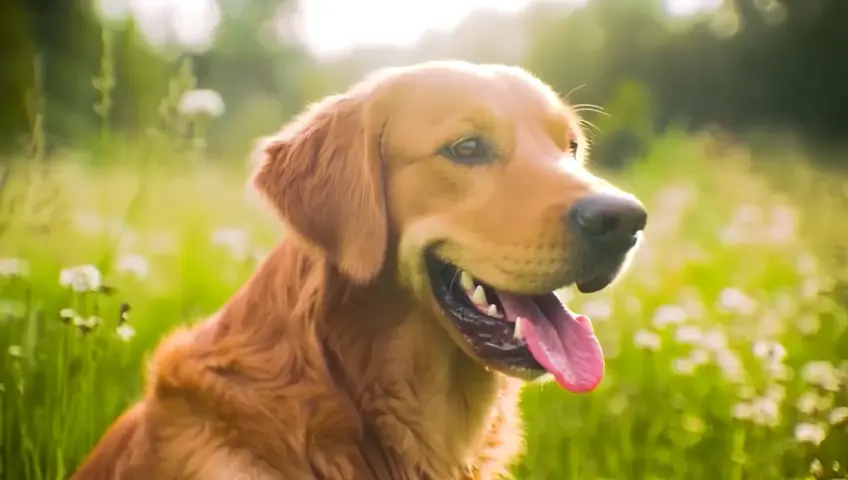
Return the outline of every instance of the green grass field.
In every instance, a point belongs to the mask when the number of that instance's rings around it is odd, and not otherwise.
[[[587,296],[575,295],[569,305],[592,318],[608,358],[607,377],[595,393],[573,396],[552,385],[528,386],[522,402],[527,425],[527,454],[514,469],[519,479],[796,479],[845,477],[848,461],[848,339],[848,316],[835,291],[842,277],[829,253],[846,231],[839,218],[846,218],[837,194],[823,193],[812,172],[800,166],[782,170],[772,183],[767,175],[752,172],[744,150],[711,151],[709,140],[670,135],[656,141],[645,161],[614,177],[619,184],[641,196],[651,212],[645,243],[625,278],[608,290]],[[16,167],[4,183],[0,249],[0,477],[17,480],[65,478],[117,414],[140,395],[145,356],[168,329],[212,313],[246,279],[262,255],[284,234],[268,212],[245,192],[246,169],[187,162],[180,158],[140,166],[132,162],[95,168],[66,155],[45,168]],[[776,188],[800,183],[808,187],[783,192]]]

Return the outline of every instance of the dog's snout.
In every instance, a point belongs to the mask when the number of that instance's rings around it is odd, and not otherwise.
[[[628,247],[635,243],[637,233],[645,228],[647,219],[647,212],[641,202],[631,196],[619,194],[596,194],[580,200],[573,205],[568,215],[570,224],[583,236],[590,240],[614,244],[627,244]]]

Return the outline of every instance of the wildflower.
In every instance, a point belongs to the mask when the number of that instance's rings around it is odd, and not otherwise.
[[[715,352],[716,362],[721,371],[726,379],[732,382],[741,382],[744,378],[744,370],[741,362],[737,356],[728,350],[722,350]]]
[[[249,243],[247,230],[235,228],[223,228],[213,232],[211,239],[211,243],[216,246],[221,246],[226,248],[238,259],[246,259],[249,255]]]
[[[818,408],[820,401],[819,395],[815,392],[806,392],[800,396],[797,401],[796,406],[800,412],[809,415],[815,413]]]
[[[763,397],[755,398],[751,403],[751,420],[755,423],[765,426],[774,426],[780,423],[780,411],[778,403],[775,399],[767,396],[761,396]]]
[[[835,408],[831,410],[828,416],[828,422],[832,424],[838,424],[848,421],[848,407],[844,406],[840,406]]]
[[[691,325],[685,325],[678,328],[675,333],[675,338],[677,342],[684,344],[694,344],[700,342],[703,335],[702,331],[698,327]]]
[[[785,396],[785,392],[786,390],[784,386],[776,383],[772,383],[767,386],[765,392],[764,396],[772,399],[778,403],[782,402]]]
[[[18,358],[24,357],[23,356],[23,350],[21,346],[19,345],[10,345],[8,348],[8,354],[13,357]]]
[[[661,343],[660,337],[656,333],[643,329],[639,329],[634,336],[634,343],[638,349],[639,348],[654,351],[659,350]]]
[[[780,343],[772,341],[756,341],[753,346],[753,352],[756,357],[768,364],[773,364],[781,362],[785,358],[786,352],[785,348]]]
[[[668,325],[675,324],[679,324],[685,322],[687,315],[686,311],[679,306],[673,305],[666,305],[658,307],[654,314],[652,320],[653,324],[656,328],[661,329]]]
[[[747,402],[740,402],[735,404],[734,404],[731,411],[734,418],[742,420],[748,420],[752,418],[753,414],[753,408],[751,403]]]
[[[781,244],[788,243],[795,239],[798,223],[798,212],[794,209],[784,204],[773,207],[771,214],[771,223],[769,227],[767,236],[772,243]]]
[[[705,350],[700,348],[696,348],[690,352],[689,359],[694,365],[699,366],[704,365],[708,363],[710,359],[710,353]]]
[[[62,286],[70,288],[77,292],[98,291],[102,285],[102,277],[100,271],[92,265],[84,265],[66,269],[64,269],[60,272],[59,282]]]
[[[727,340],[725,334],[719,330],[711,330],[703,335],[700,342],[701,345],[708,350],[715,352],[726,350],[727,346]]]
[[[841,383],[837,369],[830,363],[826,361],[815,361],[805,364],[801,371],[801,376],[807,383],[818,386],[826,390],[833,391],[838,391]]]
[[[691,375],[695,370],[697,366],[691,359],[687,358],[677,358],[672,361],[672,369],[677,373],[681,375]]]
[[[734,288],[726,288],[720,292],[718,300],[718,308],[726,312],[741,315],[751,315],[757,307],[756,302],[742,291]]]
[[[119,272],[135,275],[137,278],[142,279],[146,277],[149,271],[147,262],[144,257],[137,254],[126,254],[119,259],[116,266],[116,270]]]
[[[581,309],[586,316],[595,320],[606,320],[612,316],[612,308],[609,302],[597,300],[599,301],[588,301],[583,303]]]
[[[824,468],[820,461],[821,460],[815,459],[811,462],[810,469],[810,473],[814,474],[814,475],[818,476],[824,473]]]
[[[18,258],[2,258],[0,261],[0,277],[26,277],[29,273],[29,266],[27,262]]]
[[[817,257],[809,252],[804,252],[799,254],[796,261],[796,271],[802,275],[809,276],[816,274],[819,268]]]
[[[225,109],[223,100],[218,92],[210,89],[196,89],[184,93],[181,98],[178,107],[180,115],[191,117],[202,115],[210,117],[219,117],[224,113]]]
[[[135,329],[128,323],[123,323],[116,328],[116,333],[118,337],[125,341],[129,341],[136,333]]]
[[[797,441],[804,443],[811,443],[817,445],[821,443],[826,437],[826,431],[821,425],[810,423],[801,423],[795,426],[794,435]]]

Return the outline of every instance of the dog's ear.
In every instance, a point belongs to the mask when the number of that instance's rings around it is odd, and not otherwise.
[[[369,126],[368,112],[362,100],[352,95],[334,95],[316,103],[274,136],[264,139],[255,154],[257,162],[252,179],[253,185],[270,203],[289,229],[320,250],[344,274],[360,284],[373,279],[382,269],[387,247],[387,224],[379,133]]]

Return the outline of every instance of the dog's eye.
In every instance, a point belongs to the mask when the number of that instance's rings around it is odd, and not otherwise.
[[[439,153],[443,156],[460,163],[484,163],[492,160],[492,151],[488,144],[483,140],[479,138],[465,138],[443,148]]]

